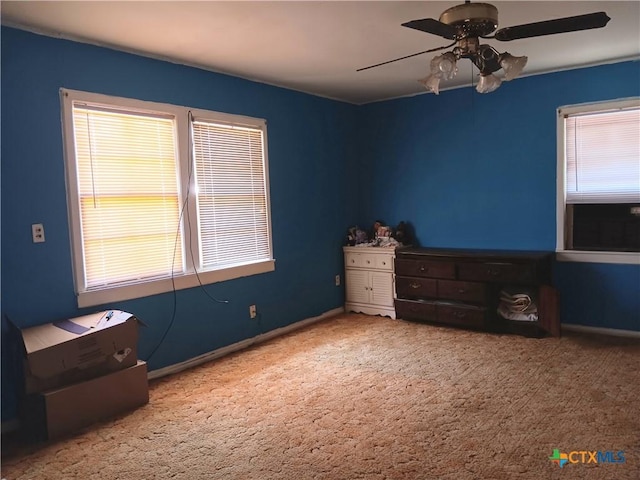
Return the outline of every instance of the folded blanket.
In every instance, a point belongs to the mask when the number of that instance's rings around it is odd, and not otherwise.
[[[514,288],[505,288],[500,293],[500,302],[497,309],[499,314],[506,319],[524,321],[537,321],[538,317],[537,306],[530,292],[521,290]]]

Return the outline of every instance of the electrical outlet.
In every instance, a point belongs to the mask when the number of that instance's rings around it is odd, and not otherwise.
[[[336,286],[340,286],[341,282],[341,278],[339,274],[335,276],[335,284]]]
[[[256,307],[255,305],[251,305],[249,306],[249,310],[250,318],[252,319],[256,318],[257,314]]]
[[[32,224],[32,235],[33,243],[40,243],[45,242],[45,240],[44,229],[43,224]]]

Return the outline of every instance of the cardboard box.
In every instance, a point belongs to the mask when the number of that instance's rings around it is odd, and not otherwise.
[[[25,393],[29,394],[53,389],[116,371],[136,365],[139,320],[130,313],[117,310],[110,310],[58,322],[27,328],[20,331],[24,347],[24,371]]]
[[[49,391],[30,395],[26,397],[22,408],[21,423],[24,435],[32,440],[44,440],[56,438],[96,422],[136,408],[148,403],[149,399],[146,361],[138,361],[136,365],[128,368],[86,381]]]

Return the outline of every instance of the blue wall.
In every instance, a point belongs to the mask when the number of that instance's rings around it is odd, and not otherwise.
[[[356,215],[356,207],[350,200],[356,172],[350,159],[355,156],[356,106],[227,76],[78,43],[45,37],[9,28],[2,28],[2,211],[2,299],[3,329],[2,420],[16,415],[5,314],[22,328],[104,309],[100,307],[78,310],[73,290],[64,173],[59,94],[60,87],[188,106],[267,119],[275,272],[209,285],[205,289],[215,298],[230,300],[228,304],[215,303],[199,287],[176,292],[176,317],[170,332],[149,362],[150,369],[160,368],[343,306],[344,289],[335,286],[334,276],[343,270],[341,247],[348,226]],[[146,359],[158,343],[172,318],[175,296],[171,293],[104,306],[133,312],[146,323],[139,343],[140,357]],[[46,243],[34,244],[31,240],[31,223],[44,223]],[[259,321],[249,319],[248,305],[257,304]]]
[[[416,233],[423,246],[556,250],[556,108],[563,105],[640,95],[640,65],[638,61],[522,78],[504,84],[493,93],[481,95],[469,88],[446,91],[438,95],[423,95],[362,106],[359,118],[363,134],[362,171],[368,173],[365,183],[369,188],[363,194],[366,209],[363,213],[368,222],[380,216],[388,222],[406,219],[415,223]]]
[[[640,331],[640,267],[636,265],[558,262],[555,269],[555,283],[560,293],[560,316],[562,323],[583,325],[587,326]]]
[[[379,103],[358,107],[228,76],[2,27],[2,194],[1,198],[2,312],[23,327],[92,312],[100,307],[78,310],[73,292],[58,89],[63,87],[265,118],[268,124],[273,236],[276,272],[205,286],[208,293],[231,303],[216,304],[199,287],[107,306],[133,312],[149,325],[141,331],[140,357],[146,359],[160,341],[176,309],[175,322],[149,363],[153,370],[343,306],[343,289],[334,286],[334,276],[343,270],[341,247],[348,225],[368,226],[379,217],[392,226],[401,220],[411,221],[422,246],[534,249],[555,250],[555,109],[561,105],[640,95],[639,63],[625,63],[519,79],[486,96],[467,88]],[[640,331],[640,269],[636,265],[556,264],[556,284],[560,290],[562,322]],[[15,417],[15,392],[7,345],[7,325],[3,318],[2,420]],[[31,223],[44,223],[47,242],[31,243]],[[248,305],[255,303],[261,315],[258,322],[248,319]]]
[[[640,95],[640,62],[626,62],[615,64],[522,78],[504,84],[494,93],[482,95],[469,88],[446,91],[438,95],[424,95],[362,106],[359,115],[361,130],[361,171],[365,173],[361,216],[369,223],[378,217],[393,225],[401,220],[411,221],[421,246],[443,247],[525,249],[554,251],[556,246],[556,110],[559,106],[628,97]],[[554,266],[554,282],[560,293],[561,323],[640,331],[640,266],[557,262]]]

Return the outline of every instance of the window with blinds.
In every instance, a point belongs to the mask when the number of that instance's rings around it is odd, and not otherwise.
[[[619,101],[559,108],[559,137],[561,169],[559,177],[564,178],[562,196],[557,200],[563,209],[559,214],[564,220],[560,228],[564,249],[601,252],[640,252],[640,102],[637,98]]]
[[[179,225],[179,206],[174,119],[123,111],[114,111],[83,104],[74,104],[73,109],[73,126],[83,254],[85,288],[89,290],[109,285],[140,282],[150,278],[167,277],[183,271],[182,256],[182,237]]]
[[[266,136],[266,121],[260,119],[184,107],[61,89],[68,204],[75,289],[80,307],[92,306],[273,271],[275,267],[271,243]]]
[[[629,203],[640,202],[640,109],[634,109],[567,115],[565,119],[566,151],[566,203]]]
[[[271,255],[267,201],[263,133],[263,129],[200,121],[193,121],[192,125],[196,183],[198,191],[197,195],[200,253],[200,260],[202,268],[215,268],[269,259]]]

